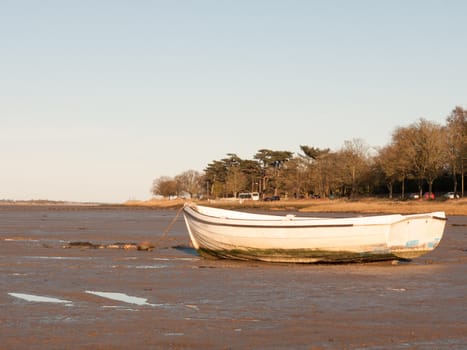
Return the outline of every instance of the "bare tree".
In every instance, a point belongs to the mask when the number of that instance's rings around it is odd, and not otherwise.
[[[190,194],[190,198],[200,194],[203,188],[202,179],[202,175],[200,172],[193,170],[188,170],[176,176],[175,180],[180,191],[184,191]]]
[[[420,119],[419,121],[407,127],[397,129],[393,135],[393,142],[395,142],[401,154],[401,161],[407,162],[410,159],[410,167],[412,175],[418,180],[418,185],[420,196],[422,196],[423,188],[423,182],[426,181],[429,187],[428,192],[432,193],[433,182],[440,174],[445,162],[444,129],[436,123],[430,122],[424,119]]]
[[[446,138],[447,156],[451,173],[453,178],[453,190],[456,195],[457,191],[457,175],[461,173],[461,194],[463,197],[464,191],[464,169],[465,161],[467,161],[467,111],[462,108],[457,106],[447,118],[446,133]]]
[[[411,176],[412,160],[415,155],[407,140],[412,139],[412,130],[408,130],[400,128],[394,132],[392,142],[388,145],[379,150],[378,154],[375,158],[376,168],[379,169],[381,180],[384,181],[389,191],[389,197],[392,198],[392,189],[395,182],[401,182],[401,198],[405,199],[405,180]]]
[[[170,177],[166,176],[162,176],[158,178],[157,178],[153,181],[153,185],[151,190],[154,195],[161,195],[165,197],[167,197],[174,196],[178,194],[177,181]]]
[[[398,169],[398,156],[396,147],[392,144],[382,148],[379,152],[375,160],[375,164],[378,169],[380,169],[380,172],[389,191],[389,198],[393,198],[393,185],[400,177]]]
[[[353,197],[357,194],[357,188],[361,183],[364,177],[369,170],[369,146],[361,139],[354,139],[349,141],[345,141],[342,150],[340,151],[344,167],[344,175],[347,179],[346,183],[351,185],[351,189],[350,196]]]

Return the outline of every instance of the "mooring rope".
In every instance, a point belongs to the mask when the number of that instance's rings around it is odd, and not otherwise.
[[[164,239],[171,229],[175,223],[182,211],[184,207],[184,205],[182,205],[177,212],[175,216],[169,224],[163,233],[161,237],[159,237],[159,241],[160,240]]]

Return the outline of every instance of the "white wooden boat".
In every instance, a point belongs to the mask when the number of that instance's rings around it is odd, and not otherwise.
[[[283,216],[256,214],[209,207],[187,203],[184,208],[184,217],[193,246],[203,256],[220,258],[277,262],[311,263],[318,262],[354,262],[399,259],[411,259],[427,253],[437,247],[443,235],[446,219],[444,212],[408,215],[389,215],[343,218],[322,218],[288,215]]]

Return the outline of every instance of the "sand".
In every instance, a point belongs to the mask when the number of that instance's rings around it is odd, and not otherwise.
[[[156,210],[145,208],[42,207],[2,206],[0,210],[0,348],[9,349],[336,349],[467,349],[467,216],[449,216],[446,231],[439,248],[429,254],[407,263],[385,263],[328,265],[271,264],[202,259],[190,246],[187,231],[180,215],[165,240],[158,240],[175,215],[176,210]],[[70,247],[68,243],[77,241],[106,246],[116,243],[127,243],[127,249]],[[154,250],[140,251],[132,248],[131,244],[149,240],[155,244]]]

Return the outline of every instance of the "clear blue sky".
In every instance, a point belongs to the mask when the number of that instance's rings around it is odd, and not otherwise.
[[[299,152],[299,145],[339,149],[346,140],[361,138],[373,147],[384,146],[397,126],[407,126],[422,117],[441,124],[456,105],[467,107],[467,1],[311,1],[254,1],[207,1],[30,0],[0,0],[0,199],[41,199],[83,201],[120,202],[130,199],[149,199],[152,180],[162,175],[173,176],[190,169],[202,171],[208,163],[231,153],[250,159],[261,148]]]

